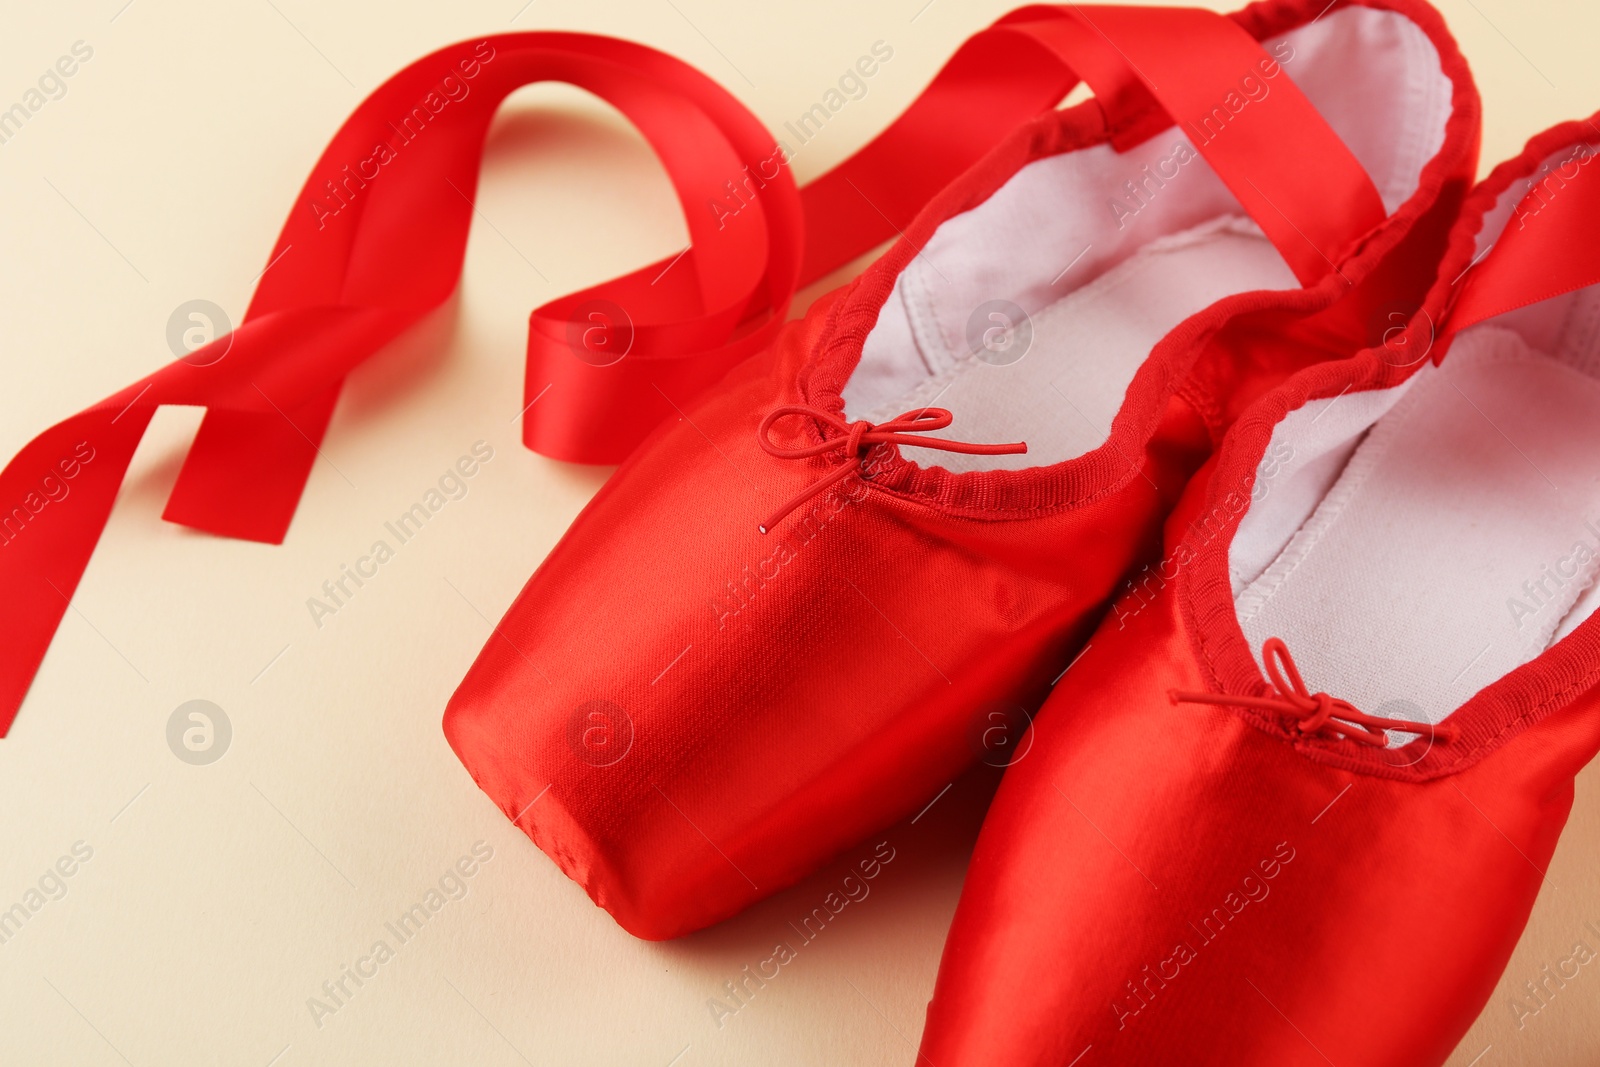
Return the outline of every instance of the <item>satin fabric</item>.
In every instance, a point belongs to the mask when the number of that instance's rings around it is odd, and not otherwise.
[[[1162,586],[1115,609],[1035,719],[1026,760],[1009,768],[984,824],[943,958],[918,1061],[953,1067],[969,1064],[1170,1063],[1266,1067],[1336,1063],[1422,1067],[1444,1063],[1484,1006],[1524,928],[1572,803],[1575,775],[1600,752],[1600,619],[1592,616],[1549,650],[1483,689],[1448,718],[1456,738],[1389,749],[1302,737],[1276,715],[1172,700],[1175,689],[1259,697],[1269,690],[1237,624],[1228,572],[1228,546],[1244,509],[1227,505],[1228,492],[1248,489],[1278,421],[1310,400],[1394,386],[1447,354],[1457,332],[1505,310],[1596,283],[1600,272],[1593,235],[1600,190],[1586,175],[1510,226],[1476,267],[1475,239],[1487,211],[1556,152],[1594,136],[1593,119],[1549,130],[1496,170],[1468,198],[1428,299],[1402,341],[1302,372],[1245,413],[1169,519],[1162,559],[1185,561]],[[1426,361],[1394,358],[1437,340]]]
[[[223,535],[275,543],[282,541],[318,452],[344,376],[447,298],[459,276],[486,131],[502,98],[529,81],[557,79],[585,87],[617,105],[647,135],[674,180],[693,234],[707,247],[637,309],[640,356],[660,353],[662,342],[722,344],[747,313],[765,315],[769,337],[782,319],[783,303],[797,282],[802,240],[799,208],[787,170],[766,184],[772,192],[720,231],[702,204],[730,176],[771,156],[773,140],[758,121],[714,82],[669,56],[628,42],[577,34],[533,33],[498,36],[451,46],[420,60],[386,82],[358,108],[324,152],[295,202],[240,328],[36,436],[0,473],[0,592],[9,607],[6,641],[0,644],[0,732],[8,729],[88,562],[144,428],[161,404],[203,405],[208,410],[167,505],[165,518]],[[96,457],[82,468],[65,503],[42,509],[38,487],[81,447]],[[638,413],[619,401],[617,422],[638,435]],[[692,359],[682,378],[706,374]]]
[[[163,517],[221,535],[277,543],[284,538],[323,439],[344,375],[445,300],[459,276],[485,133],[502,99],[521,84],[556,79],[589,90],[616,106],[652,144],[682,204],[691,244],[685,252],[540,307],[531,315],[525,378],[523,442],[546,455],[579,462],[618,463],[662,420],[776,337],[795,290],[895,235],[933,195],[1022,121],[1056,104],[1081,76],[1093,86],[1125,138],[1154,101],[1185,120],[1201,120],[1259,55],[1248,33],[1208,12],[1097,7],[1094,21],[1074,6],[1022,8],[967,41],[917,100],[879,138],[801,191],[796,189],[783,148],[736,99],[691,67],[654,50],[611,38],[565,33],[506,34],[450,46],[412,64],[374,91],[347,121],[316,164],[282,230],[240,329],[36,436],[0,473],[0,571],[0,594],[11,608],[0,654],[0,735],[8,730],[84,572],[144,428],[162,403],[207,408]],[[1327,260],[1382,220],[1382,206],[1360,166],[1287,84],[1205,151],[1231,164],[1232,185],[1304,281],[1322,276]],[[77,453],[98,457],[67,504],[47,508],[45,495]],[[1128,53],[1143,65],[1175,75],[1143,86]],[[1315,180],[1307,183],[1293,160],[1303,155],[1322,163]]]
[[[1600,748],[1600,711],[1592,694],[1515,737],[1492,757],[1457,775],[1422,784],[1380,778],[1313,761],[1228,709],[1171,703],[1168,690],[1210,685],[1177,592],[1169,588],[1121,629],[1110,620],[1060,684],[1035,723],[1028,756],[1009,768],[984,824],[948,941],[917,1062],[939,1065],[1183,1064],[1252,1067],[1341,1064],[1406,1067],[1443,1063],[1484,1005],[1527,919],[1572,800],[1573,776]]]
[[[965,519],[854,481],[803,506],[768,537],[757,532],[758,518],[815,478],[809,465],[773,458],[758,447],[756,428],[766,409],[804,399],[794,383],[799,366],[827,320],[826,306],[786,335],[774,358],[754,361],[657,437],[606,484],[513,604],[451,701],[443,725],[452,746],[488,795],[632,934],[665,939],[705,926],[798,879],[839,849],[921,805],[983,752],[972,737],[987,706],[1020,723],[1016,708],[1035,706],[1083,637],[1084,619],[1106,596],[1171,500],[1163,500],[1140,478],[1088,505],[1013,523]],[[1139,462],[1157,485],[1179,485],[1205,448],[1205,427],[1187,406],[1174,402]]]
[[[756,436],[765,413],[795,403],[841,412],[840,393],[897,275],[941,221],[983,199],[1032,159],[1103,143],[1113,135],[1096,104],[1033,120],[942,193],[907,227],[904,239],[852,286],[821,301],[774,346],[666,423],[610,480],[523,589],[449,704],[443,729],[457,754],[492,800],[628,931],[645,938],[670,938],[710,924],[791,883],[864,834],[913,813],[985,750],[985,726],[998,720],[1015,730],[1068,662],[1129,565],[1155,548],[1160,521],[1236,406],[1329,351],[1349,352],[1372,332],[1380,303],[1420,298],[1475,161],[1478,110],[1470,81],[1431,10],[1406,6],[1435,37],[1457,84],[1457,113],[1417,195],[1314,285],[1296,292],[1243,294],[1192,317],[1159,344],[1135,379],[1105,446],[1055,467],[959,474],[913,465],[888,448],[869,456],[866,480],[851,478],[762,537],[759,522],[829,469],[830,460],[782,460],[761,449]],[[1254,37],[1274,34],[1317,17],[1316,3],[1255,7],[1238,18]],[[1117,128],[1152,136],[1171,123],[1153,111]],[[820,427],[789,419],[781,429],[803,444],[823,440]]]

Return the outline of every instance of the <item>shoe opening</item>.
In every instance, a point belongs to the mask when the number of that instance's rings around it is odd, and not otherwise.
[[[1020,170],[981,205],[944,221],[902,273],[866,342],[860,362],[843,392],[848,418],[876,422],[933,404],[951,411],[964,440],[1027,441],[1027,456],[950,456],[908,447],[907,459],[956,471],[1046,466],[1075,458],[1103,444],[1135,373],[1161,338],[1186,319],[1226,296],[1252,291],[1298,289],[1294,274],[1182,132],[1173,126],[1123,153],[1105,144],[1039,159]],[[1262,44],[1367,170],[1390,214],[1417,190],[1425,166],[1442,149],[1454,91],[1431,37],[1404,14],[1373,8],[1348,6]]]
[[[1440,723],[1481,689],[1536,657],[1600,607],[1600,287],[1595,285],[1495,317],[1461,332],[1441,364],[1424,366],[1401,386],[1313,401],[1291,413],[1274,430],[1249,508],[1230,547],[1229,561],[1237,618],[1253,651],[1271,636],[1287,641],[1311,684],[1377,716]],[[1519,211],[1537,210],[1542,197],[1559,196],[1567,172],[1592,160],[1595,148],[1566,147],[1503,195],[1478,236],[1485,251]]]

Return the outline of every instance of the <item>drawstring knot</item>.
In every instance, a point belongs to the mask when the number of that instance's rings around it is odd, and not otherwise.
[[[857,471],[864,471],[865,461],[874,447],[885,444],[910,445],[972,455],[1026,454],[1026,443],[980,444],[913,435],[946,428],[953,422],[952,412],[941,408],[928,408],[902,414],[882,423],[874,424],[864,420],[848,423],[838,415],[805,405],[789,405],[774,409],[763,418],[757,430],[758,443],[769,455],[784,459],[804,459],[841,451],[845,462],[794,496],[757,527],[765,535],[801,504],[813,498]],[[825,433],[822,441],[798,446],[782,445],[771,439],[772,426],[780,419],[789,416],[811,417],[838,433],[834,437]]]
[[[1448,743],[1456,737],[1456,727],[1447,723],[1436,724],[1369,716],[1343,700],[1335,698],[1324,692],[1310,694],[1284,641],[1273,636],[1263,643],[1262,652],[1267,673],[1277,693],[1276,697],[1255,697],[1173,690],[1169,696],[1174,703],[1198,703],[1255,708],[1294,718],[1294,727],[1303,735],[1345,738],[1370,746],[1387,746],[1387,730],[1431,736],[1440,743]]]

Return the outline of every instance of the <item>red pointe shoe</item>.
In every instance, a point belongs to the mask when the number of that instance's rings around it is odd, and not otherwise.
[[[1424,312],[1386,346],[1302,372],[1243,415],[1169,521],[1164,558],[1138,576],[1036,718],[1027,757],[1009,768],[981,834],[942,964],[921,1051],[937,1067],[1067,1064],[1422,1067],[1444,1063],[1487,1000],[1526,922],[1573,798],[1574,776],[1600,749],[1600,585],[1600,165],[1593,164],[1600,128],[1592,121],[1553,129],[1495,172],[1471,197]]]
[[[1024,8],[988,32],[1014,35],[1006,71],[1065,61],[1095,84],[1098,101],[1033,119],[928,204],[884,257],[661,430],[603,487],[516,600],[450,703],[443,722],[449,742],[487,795],[627,929],[640,937],[670,938],[720,920],[803,876],[843,847],[919,808],[984,751],[991,723],[1016,724],[1064,668],[1134,560],[1155,550],[1162,518],[1240,406],[1303,365],[1374,342],[1392,300],[1417,305],[1475,165],[1478,103],[1463,61],[1431,8],[1407,0],[1326,8],[1325,0],[1262,3],[1234,16],[1139,8]],[[931,91],[917,106],[948,107],[951,122],[979,122],[972,92]]]

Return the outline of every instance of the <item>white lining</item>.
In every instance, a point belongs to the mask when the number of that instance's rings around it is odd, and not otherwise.
[[[1308,683],[1370,711],[1398,699],[1417,711],[1400,717],[1439,722],[1484,685],[1540,654],[1600,568],[1600,480],[1600,381],[1532,348],[1514,331],[1488,326],[1465,333],[1437,372],[1424,375],[1362,439],[1331,488],[1273,562],[1235,597],[1239,622],[1252,650],[1274,635],[1286,641]]]
[[[1268,493],[1242,519],[1228,553],[1239,625],[1259,664],[1262,641],[1274,635],[1286,641],[1310,687],[1330,692],[1375,715],[1439,722],[1480,690],[1565,637],[1600,606],[1600,285],[1524,307],[1463,331],[1440,366],[1426,365],[1401,386],[1314,401],[1291,413],[1276,426],[1267,455],[1293,457],[1278,465]],[[1487,217],[1477,242],[1480,253],[1517,221],[1514,209],[1531,187],[1573,153],[1566,148],[1547,159],[1533,179],[1507,191]]]
[[[1189,230],[1153,240],[1112,269],[1032,316],[1033,344],[1048,349],[1049,359],[1031,352],[1016,362],[997,366],[971,354],[952,359],[948,367],[928,377],[907,395],[865,417],[876,423],[905,411],[938,405],[959,413],[988,412],[997,418],[962,422],[962,437],[969,440],[1024,439],[1029,446],[1028,454],[994,457],[961,455],[909,447],[903,453],[915,462],[962,470],[1030,467],[1087,452],[1104,442],[1125,390],[1147,353],[1175,326],[1219,300],[1243,289],[1284,289],[1299,284],[1254,223],[1240,216],[1222,216]]]

